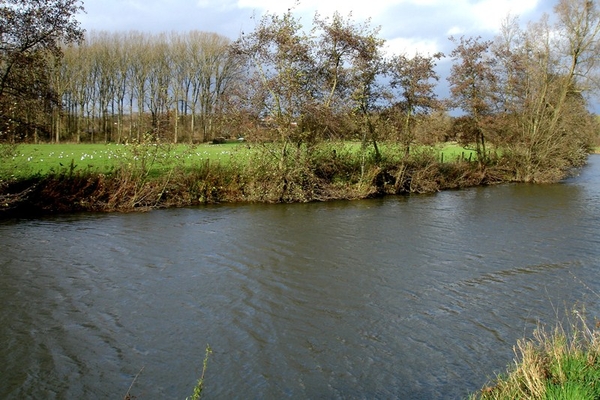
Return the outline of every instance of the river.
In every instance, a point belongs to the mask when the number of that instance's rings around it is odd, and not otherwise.
[[[424,195],[360,201],[278,205],[225,205],[125,214],[81,214],[0,222],[0,399],[123,398],[128,391],[139,399],[186,399],[201,373],[206,344],[211,346],[203,399],[279,399],[283,398],[340,399],[452,399],[467,396],[512,362],[514,345],[520,337],[529,336],[539,323],[551,326],[578,303],[584,304],[591,318],[598,314],[600,299],[600,157],[594,154],[577,176],[559,184],[545,185],[509,184]]]

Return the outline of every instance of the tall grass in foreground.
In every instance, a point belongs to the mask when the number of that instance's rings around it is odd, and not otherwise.
[[[548,330],[540,327],[535,331],[532,339],[520,339],[514,349],[516,355],[515,363],[506,374],[501,375],[477,393],[470,396],[471,400],[480,399],[484,400],[541,399],[583,399],[600,399],[600,338],[599,323],[591,326],[582,312],[574,311],[572,320],[566,327],[559,323],[554,330]]]
[[[192,395],[185,398],[185,400],[200,400],[204,389],[204,379],[208,364],[209,357],[212,353],[212,349],[208,343],[205,349],[205,356],[203,362],[203,366],[202,371],[200,377],[194,386]],[[143,366],[135,376],[124,397],[123,400],[133,400],[137,398],[137,396],[132,395],[131,391],[137,380],[144,369]]]
[[[194,388],[193,393],[191,397],[187,397],[186,400],[200,400],[204,387],[204,377],[207,369],[208,361],[209,357],[212,352],[212,350],[208,344],[205,351],[205,357],[203,361],[203,367],[201,375],[196,384]]]

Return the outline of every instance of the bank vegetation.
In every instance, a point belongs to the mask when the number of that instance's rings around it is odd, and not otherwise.
[[[558,324],[553,330],[540,326],[535,332],[533,338],[519,340],[516,346],[514,363],[504,373],[500,374],[482,389],[470,396],[470,400],[502,400],[525,399],[532,400],[555,399],[600,399],[600,334],[598,323],[588,320],[584,311],[574,310],[565,323]]]
[[[82,8],[77,0],[11,0],[0,8],[3,31],[0,53],[0,161],[7,167],[20,143],[110,143],[131,145],[138,155],[106,172],[77,168],[73,160],[48,174],[14,178],[8,173],[0,177],[0,208],[3,214],[42,212],[135,210],[218,202],[285,202],[364,198],[392,194],[419,193],[501,182],[556,182],[584,163],[593,146],[598,144],[598,121],[589,111],[589,97],[594,91],[600,40],[600,11],[595,0],[559,0],[552,15],[524,26],[515,18],[507,18],[498,37],[490,42],[477,37],[451,38],[455,47],[451,54],[387,54],[378,29],[367,22],[355,22],[350,15],[315,16],[310,26],[303,26],[292,8],[282,15],[268,14],[256,19],[256,28],[233,41],[215,33],[199,32],[156,34],[133,32],[93,32],[83,35],[74,16]],[[252,149],[252,157],[233,158],[227,162],[202,161],[194,165],[175,165],[156,175],[151,167],[159,162],[155,149],[182,143],[219,143],[241,141]],[[437,62],[451,58],[450,93],[448,100],[437,97]],[[452,141],[476,153],[470,158],[443,157],[431,148]]]

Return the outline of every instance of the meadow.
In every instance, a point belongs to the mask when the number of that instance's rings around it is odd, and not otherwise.
[[[252,146],[245,143],[231,142],[222,144],[211,144],[205,143],[196,145],[182,144],[146,144],[142,145],[122,144],[78,144],[72,143],[50,144],[21,144],[16,147],[10,156],[5,158],[0,165],[0,179],[22,179],[33,176],[43,176],[68,172],[81,172],[109,174],[119,168],[140,167],[149,171],[151,176],[157,176],[176,167],[190,168],[207,162],[225,164],[234,159],[243,163],[248,162],[256,155]],[[449,162],[462,158],[467,159],[475,157],[475,152],[453,143],[436,146],[429,148],[438,153],[440,159]],[[360,142],[348,142],[336,144],[353,152],[360,151]]]
[[[68,170],[80,172],[101,173],[108,174],[117,168],[131,166],[142,163],[148,163],[148,167],[156,173],[178,164],[189,165],[207,160],[216,161],[225,161],[241,147],[236,143],[213,145],[204,144],[196,146],[184,145],[159,145],[83,144],[63,143],[65,144],[22,144],[16,147],[11,157],[6,157],[0,169],[0,175],[6,179],[21,179],[29,176],[50,174],[63,172]]]

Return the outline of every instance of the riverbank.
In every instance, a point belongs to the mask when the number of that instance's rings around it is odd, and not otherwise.
[[[515,347],[515,362],[505,373],[500,375],[478,392],[470,396],[470,400],[510,400],[519,398],[526,399],[600,399],[600,333],[597,323],[594,327],[586,321],[584,313],[576,310],[572,312],[573,319],[565,325],[559,324],[552,330],[537,328],[532,339],[520,339]]]
[[[114,212],[147,211],[153,209],[194,206],[202,204],[249,202],[276,203],[306,202],[336,200],[351,200],[412,193],[429,193],[438,191],[501,182],[498,178],[467,161],[456,163],[428,163],[422,166],[415,162],[409,162],[390,167],[370,167],[362,173],[356,170],[343,174],[338,170],[331,170],[341,167],[332,162],[310,170],[303,169],[267,170],[259,168],[242,169],[238,166],[206,163],[199,167],[188,169],[176,168],[157,177],[151,177],[132,169],[120,169],[111,174],[85,173],[61,173],[3,183],[0,192],[0,217],[10,218],[15,216],[53,214],[75,212]]]
[[[507,156],[492,156],[484,163],[474,159],[472,152],[452,150],[446,153],[430,148],[421,149],[405,156],[403,150],[389,145],[377,160],[372,152],[357,150],[357,146],[339,145],[320,145],[310,149],[290,149],[274,144],[266,144],[232,157],[229,151],[224,159],[197,158],[192,162],[185,158],[182,151],[163,152],[158,145],[141,145],[111,155],[120,155],[121,162],[103,168],[79,168],[73,159],[60,162],[60,166],[41,173],[24,174],[0,181],[0,218],[76,212],[116,212],[145,211],[162,208],[195,206],[200,204],[245,202],[280,203],[362,199],[392,195],[419,194],[507,182],[542,182],[555,181],[564,177],[566,168],[558,168],[535,172],[521,172]]]

